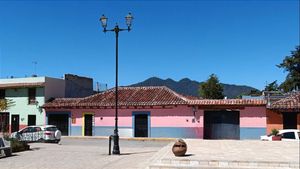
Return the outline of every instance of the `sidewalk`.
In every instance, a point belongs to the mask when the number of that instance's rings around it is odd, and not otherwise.
[[[119,137],[120,140],[125,140],[142,141],[176,141],[176,138],[155,138],[139,137]],[[110,137],[106,136],[62,136],[62,140],[63,138],[74,139],[107,139]]]
[[[151,163],[148,169],[155,169],[190,168],[199,168],[203,169],[210,168],[265,168],[272,168],[299,169],[299,142],[288,142],[280,141],[276,142],[241,140],[243,141],[235,140],[206,140],[186,139],[188,150],[186,156],[182,157],[175,157],[172,152],[172,147],[174,143],[171,143],[155,154],[151,159]]]

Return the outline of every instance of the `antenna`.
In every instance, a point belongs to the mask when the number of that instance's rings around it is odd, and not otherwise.
[[[36,61],[31,62],[34,64],[34,72],[33,76],[36,76],[37,74],[36,70],[37,64],[39,62]]]
[[[98,94],[100,91],[100,89],[99,82],[96,82],[96,90]]]

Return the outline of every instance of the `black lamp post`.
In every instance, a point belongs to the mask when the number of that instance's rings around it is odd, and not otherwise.
[[[125,18],[127,26],[127,28],[126,29],[122,29],[118,27],[118,23],[114,28],[115,29],[106,29],[107,26],[107,22],[108,18],[106,18],[103,14],[100,19],[100,20],[104,29],[103,32],[112,31],[110,32],[115,32],[116,38],[116,72],[115,91],[115,127],[113,137],[114,146],[113,147],[113,154],[120,154],[119,142],[118,127],[118,36],[120,31],[128,31],[128,33],[131,29],[131,26],[133,18],[133,17],[130,12]]]

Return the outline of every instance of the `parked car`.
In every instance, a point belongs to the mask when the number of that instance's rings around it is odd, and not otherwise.
[[[281,136],[281,140],[284,141],[294,141],[298,140],[299,142],[300,138],[300,130],[294,129],[282,129],[284,130],[279,130],[279,131],[278,135]],[[265,136],[261,136],[260,139],[264,141],[272,141],[272,136],[274,135],[263,135]]]
[[[57,127],[53,125],[48,125],[44,126],[29,126],[22,129],[17,132],[12,133],[10,137],[15,138],[21,141],[32,142],[54,142],[58,143],[60,141],[61,137],[61,131],[57,129]]]

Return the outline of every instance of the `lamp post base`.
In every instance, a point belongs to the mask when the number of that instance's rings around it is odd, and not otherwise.
[[[119,136],[117,135],[113,135],[113,141],[114,143],[113,150],[112,154],[119,155],[120,154],[119,141]]]

